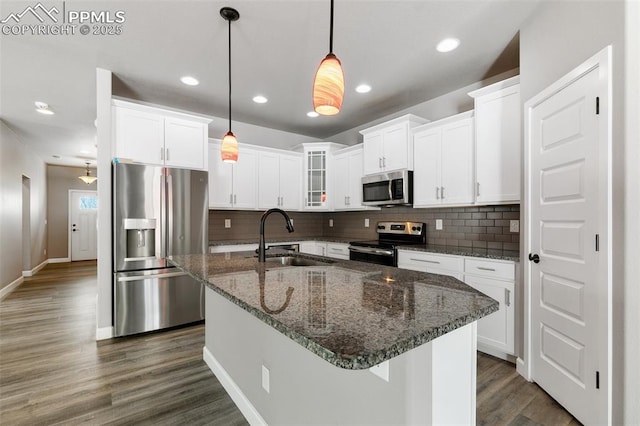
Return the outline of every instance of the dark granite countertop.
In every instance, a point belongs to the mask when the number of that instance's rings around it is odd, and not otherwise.
[[[401,354],[498,310],[498,302],[452,277],[412,271],[353,261],[346,261],[304,254],[296,254],[295,259],[313,264],[313,266],[285,266],[272,252],[266,263],[258,263],[252,251],[201,255],[173,256],[171,262],[227,299],[327,361],[339,367],[349,369],[365,369]]]
[[[409,245],[407,246],[398,246],[398,249],[407,250],[429,252],[433,253],[485,258],[489,259],[508,260],[519,262],[520,256],[518,251],[490,249],[451,246],[431,245],[418,246],[414,245]],[[355,238],[335,237],[305,237],[301,238],[289,238],[279,239],[272,242],[268,242],[267,245],[300,241],[316,241],[346,243],[350,243]],[[254,240],[239,240],[217,241],[210,241],[208,246],[234,245],[249,244],[258,244],[258,239]]]
[[[434,253],[484,258],[490,259],[507,260],[518,262],[520,258],[518,251],[491,249],[447,246],[429,245],[421,246],[411,245],[409,246],[399,246],[396,248],[403,250],[417,251]]]

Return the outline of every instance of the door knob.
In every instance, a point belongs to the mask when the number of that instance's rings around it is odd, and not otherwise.
[[[530,261],[532,261],[537,264],[538,263],[540,262],[540,258],[538,254],[532,254],[530,253],[528,257]]]
[[[71,230],[74,232],[75,232],[78,230],[75,228]]]

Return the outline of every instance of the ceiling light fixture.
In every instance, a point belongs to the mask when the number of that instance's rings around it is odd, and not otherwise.
[[[330,27],[329,54],[323,59],[318,68],[315,76],[313,88],[313,100],[314,110],[321,115],[334,115],[339,113],[342,105],[344,94],[344,76],[340,60],[333,54],[333,30],[334,0],[331,0]]]
[[[314,111],[311,111],[306,114],[309,117],[314,118],[319,116],[319,114],[318,113]]]
[[[366,84],[359,84],[355,89],[356,92],[362,94],[367,93],[371,91],[371,86],[370,86]]]
[[[221,153],[222,162],[236,163],[238,158],[238,142],[231,130],[231,22],[239,19],[239,14],[237,10],[229,7],[224,7],[220,10],[220,14],[228,23],[228,85],[229,89],[228,94],[229,124],[229,129],[222,140]]]
[[[90,174],[89,166],[90,162],[86,162],[86,175],[82,175],[78,177],[78,178],[84,182],[88,185],[89,185],[96,181],[98,177],[92,176]]]
[[[190,86],[195,86],[199,85],[199,81],[195,78],[191,76],[184,76],[180,78],[180,81],[184,84]]]
[[[444,53],[449,52],[454,50],[459,46],[460,42],[460,40],[456,38],[447,38],[440,41],[436,47],[437,51]]]
[[[49,105],[46,103],[38,101],[35,102],[36,110],[36,111],[42,114],[47,115],[53,115],[54,113],[50,108],[49,110]]]
[[[252,98],[252,99],[255,103],[262,104],[267,103],[268,101],[268,100],[265,96],[259,95],[257,95]]]

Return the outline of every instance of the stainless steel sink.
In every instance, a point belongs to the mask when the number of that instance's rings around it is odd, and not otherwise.
[[[292,256],[283,256],[281,257],[268,257],[264,260],[266,265],[296,266],[327,266],[336,262],[327,260],[320,261],[302,257]]]

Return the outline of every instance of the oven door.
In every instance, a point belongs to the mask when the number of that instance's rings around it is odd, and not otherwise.
[[[352,260],[365,262],[389,266],[397,266],[397,261],[396,250],[392,248],[364,247],[362,246],[349,246],[349,259]]]

